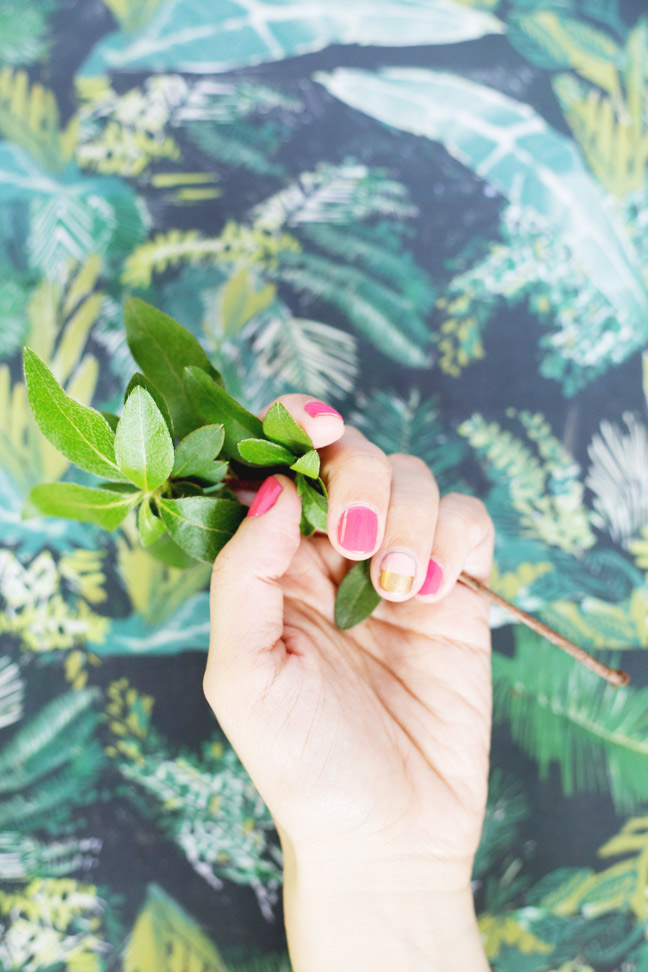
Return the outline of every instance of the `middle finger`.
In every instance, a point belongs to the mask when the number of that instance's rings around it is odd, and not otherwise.
[[[342,438],[319,452],[322,460],[321,473],[329,494],[327,533],[332,546],[346,559],[361,560],[372,558],[371,577],[376,590],[387,600],[402,601],[415,594],[423,584],[433,543],[439,500],[438,487],[426,464],[416,456],[401,454],[388,456],[354,427],[347,426]]]

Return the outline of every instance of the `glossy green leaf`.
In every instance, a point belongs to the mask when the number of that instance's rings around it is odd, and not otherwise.
[[[295,421],[282,403],[276,401],[268,411],[263,421],[263,433],[268,439],[281,444],[299,456],[307,451],[313,450],[313,442],[301,426]]]
[[[196,565],[197,561],[184,551],[172,538],[169,533],[165,533],[147,548],[147,552],[156,559],[168,566],[180,569],[185,569]]]
[[[227,461],[216,460],[203,467],[200,471],[195,474],[195,478],[214,484],[220,484],[227,473],[229,466]]]
[[[37,484],[30,492],[27,498],[27,505],[36,513],[93,523],[109,530],[115,530],[140,499],[140,492],[131,493],[115,492],[103,489],[95,489],[71,483],[56,483]]]
[[[309,537],[313,535],[316,530],[316,526],[310,521],[302,506],[302,514],[300,522],[300,533],[304,536]]]
[[[186,477],[198,475],[202,469],[215,459],[222,449],[225,435],[223,425],[219,423],[203,426],[194,430],[181,440],[176,449],[172,473],[174,477]]]
[[[109,412],[101,410],[100,413],[105,419],[114,433],[116,429],[119,421],[119,416]]]
[[[124,313],[127,341],[133,356],[146,376],[156,387],[167,403],[172,417],[175,434],[181,438],[200,424],[187,397],[183,381],[183,370],[185,366],[192,365],[208,373],[218,385],[222,385],[222,378],[210,362],[204,350],[193,334],[172,318],[138,298],[128,297],[124,306]]]
[[[334,611],[335,621],[339,629],[345,630],[355,626],[370,616],[382,599],[373,586],[370,576],[370,570],[371,558],[357,563],[344,578],[338,589]]]
[[[173,467],[173,443],[163,416],[152,397],[146,389],[138,385],[132,391],[126,401],[115,436],[115,454],[121,472],[142,489],[150,491],[155,489],[167,480]]]
[[[146,499],[139,507],[138,516],[138,526],[141,539],[144,546],[149,547],[164,534],[167,532],[167,528],[163,520],[154,514],[150,504],[150,500]]]
[[[181,480],[173,480],[173,494],[172,498],[178,498],[188,496],[195,496],[203,495],[203,488],[190,480]]]
[[[120,470],[116,461],[114,447],[115,434],[101,413],[74,400],[66,394],[42,360],[30,348],[24,348],[24,369],[29,401],[31,408],[41,432],[64,456],[81,468],[93,474],[111,479],[122,480],[126,478]]]
[[[303,474],[298,473],[296,477],[296,484],[298,493],[302,500],[302,508],[303,514],[315,528],[325,533],[327,532],[327,523],[328,501]]]
[[[256,466],[291,465],[295,460],[295,456],[280,444],[263,439],[246,439],[238,443],[238,449],[241,456],[249,463]]]
[[[173,500],[160,498],[159,504],[162,517],[176,543],[191,556],[203,562],[212,563],[220,550],[236,531],[237,527],[246,515],[246,508],[238,502],[227,499],[204,497],[188,497]]]
[[[142,374],[137,371],[131,378],[127,387],[124,398],[125,403],[128,398],[135,387],[143,387],[151,395],[164,418],[170,435],[173,439],[174,433],[173,422],[166,401],[154,384]]]
[[[314,479],[319,479],[320,461],[319,453],[315,450],[311,450],[299,458],[290,468],[295,471],[303,474]]]
[[[115,492],[128,493],[138,493],[142,492],[133,483],[127,482],[100,481],[97,485],[101,488]]]
[[[257,417],[242,406],[208,375],[198,367],[190,366],[184,370],[184,381],[188,398],[197,414],[205,423],[220,423],[224,425],[225,438],[222,452],[228,457],[240,458],[237,445],[243,439],[263,437],[263,425]]]

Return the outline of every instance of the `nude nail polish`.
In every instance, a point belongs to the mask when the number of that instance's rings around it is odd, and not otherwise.
[[[410,593],[416,571],[416,564],[414,558],[408,553],[397,551],[391,551],[382,559],[379,580],[381,588],[387,592],[405,594]]]

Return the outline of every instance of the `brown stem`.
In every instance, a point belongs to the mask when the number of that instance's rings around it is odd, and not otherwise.
[[[623,670],[613,669],[601,662],[545,624],[522,610],[493,591],[487,586],[472,576],[462,572],[457,580],[476,593],[484,595],[493,602],[505,608],[519,620],[533,630],[574,657],[589,669],[605,679],[615,687],[627,685],[630,681],[630,676]],[[241,488],[254,489],[260,485],[260,480],[250,481],[226,476],[224,481]]]
[[[525,612],[496,593],[484,584],[472,576],[462,572],[457,580],[474,592],[487,596],[492,602],[505,608],[519,620],[530,628],[570,654],[589,669],[605,679],[615,687],[627,685],[630,681],[629,674],[622,670],[612,669],[598,660],[542,622]]]

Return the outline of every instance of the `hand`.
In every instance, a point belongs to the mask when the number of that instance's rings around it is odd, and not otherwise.
[[[402,454],[386,455],[360,432],[333,415],[310,416],[304,409],[309,397],[295,394],[279,399],[311,437],[322,458],[321,474],[329,493],[328,536],[303,537],[299,530],[301,504],[294,483],[284,475],[275,477],[282,488],[273,506],[261,516],[248,516],[215,560],[211,588],[211,639],[203,688],[216,716],[270,810],[285,849],[324,864],[333,856],[390,862],[417,861],[440,891],[469,889],[472,863],[480,835],[486,801],[491,710],[489,602],[455,581],[463,569],[488,583],[493,553],[494,527],[481,501],[455,492],[441,498],[432,473],[418,457]],[[343,632],[333,622],[337,587],[353,563],[371,556],[371,580],[384,598],[369,619]],[[388,593],[379,587],[381,557],[393,548],[413,554],[417,565],[410,593]],[[339,541],[338,524],[348,503],[369,507],[364,526],[346,518],[346,537],[367,548],[349,552]],[[437,593],[420,596],[431,556],[444,570]]]

